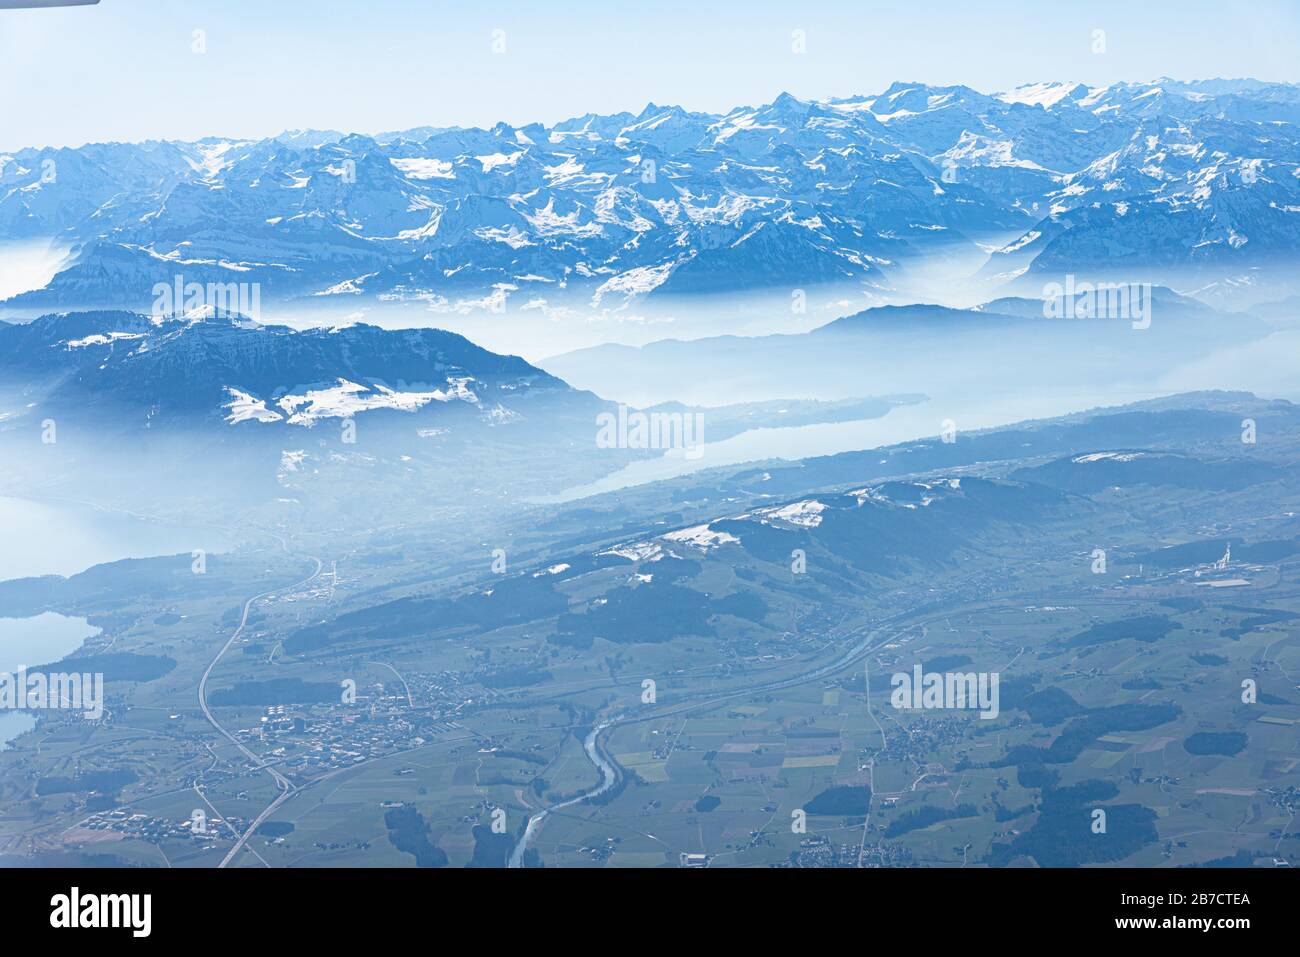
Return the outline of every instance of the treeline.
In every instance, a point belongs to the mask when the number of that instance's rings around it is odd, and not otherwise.
[[[1093,779],[1068,787],[1045,790],[1038,816],[1033,827],[1017,836],[1008,844],[994,845],[987,859],[992,866],[1004,866],[1019,856],[1028,856],[1044,867],[1072,867],[1089,864],[1119,861],[1157,840],[1156,812],[1139,804],[1100,805],[1118,795],[1118,788],[1110,782]],[[1099,830],[1099,820],[1093,813],[1099,809],[1104,811],[1104,829]]]
[[[885,831],[885,837],[897,837],[910,832],[921,829],[946,820],[976,816],[979,812],[974,805],[966,803],[950,809],[929,805],[905,813],[889,823]]]

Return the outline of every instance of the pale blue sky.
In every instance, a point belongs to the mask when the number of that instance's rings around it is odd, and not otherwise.
[[[783,89],[805,98],[877,92],[896,79],[966,84],[988,92],[1038,80],[1067,79],[1097,84],[1123,80],[1252,76],[1268,80],[1300,81],[1300,4],[1293,0],[1182,0],[1178,2],[1024,0],[857,0],[853,2],[684,2],[660,0],[447,3],[439,0],[102,0],[98,6],[46,11],[0,11],[0,149],[155,137],[266,136],[288,128],[332,128],[370,133],[427,124],[488,126],[495,122],[553,121],[585,112],[639,111],[648,100],[713,111],[770,100]],[[796,28],[806,32],[807,53],[793,54],[790,37]],[[207,54],[191,52],[194,30],[206,30]],[[1106,31],[1106,53],[1092,53],[1093,30]],[[505,53],[492,53],[493,30],[504,30]]]

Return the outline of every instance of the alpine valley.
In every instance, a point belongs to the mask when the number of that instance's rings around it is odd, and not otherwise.
[[[874,95],[772,101],[708,114],[670,105],[528,125],[102,143],[0,154],[0,665],[53,685],[73,674],[102,678],[102,708],[0,708],[0,865],[147,867],[1295,867],[1300,856],[1300,86],[1246,79],[1113,83],[1040,82],[997,93],[899,82]],[[950,695],[891,696],[897,675],[983,689],[985,708]]]

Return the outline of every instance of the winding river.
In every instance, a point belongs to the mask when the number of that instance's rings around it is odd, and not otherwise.
[[[690,696],[670,706],[642,715],[619,714],[595,726],[584,739],[584,751],[598,773],[598,781],[592,788],[576,796],[548,806],[530,817],[523,834],[512,851],[508,863],[508,867],[521,867],[524,854],[540,830],[547,817],[565,808],[589,801],[608,791],[621,780],[623,771],[601,741],[602,735],[618,726],[665,718],[683,712],[711,706],[733,699],[780,690],[826,677],[863,659],[872,648],[881,634],[922,616],[914,612],[887,619],[869,632],[848,650],[826,663],[805,672],[718,694],[703,693]],[[926,610],[925,615],[936,613],[932,608]]]

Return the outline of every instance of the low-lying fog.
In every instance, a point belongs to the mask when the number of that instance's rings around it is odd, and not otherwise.
[[[5,532],[5,547],[0,550],[0,581],[45,575],[73,575],[97,564],[125,559],[189,553],[197,549],[216,552],[231,546],[230,536],[212,528],[189,528],[173,524],[163,524],[132,515],[109,511],[78,502],[53,502],[0,496],[0,526]]]
[[[41,289],[49,283],[67,257],[69,248],[55,240],[43,239],[0,240],[0,301],[32,290]]]

